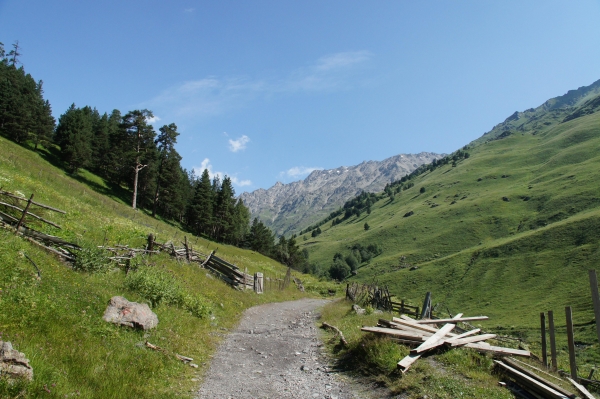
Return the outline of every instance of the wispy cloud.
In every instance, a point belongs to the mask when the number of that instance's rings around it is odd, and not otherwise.
[[[183,10],[185,11],[183,12],[187,13],[191,13],[195,11],[195,8],[187,8]]]
[[[153,124],[156,123],[161,120],[161,118],[155,115],[153,117],[149,118],[146,119],[146,120],[149,124]]]
[[[371,57],[371,53],[367,51],[358,51],[356,52],[344,52],[328,55],[323,57],[318,60],[316,67],[317,70],[326,71],[335,69],[346,68],[359,63],[366,61]]]
[[[244,135],[241,136],[241,137],[235,140],[231,139],[227,140],[229,141],[229,147],[230,151],[234,152],[234,153],[245,149],[247,144],[250,140],[248,136]]]
[[[195,175],[200,176],[204,170],[208,170],[210,178],[218,177],[222,180],[226,175],[230,178],[233,185],[239,187],[251,186],[252,184],[251,180],[245,179],[241,179],[236,176],[233,176],[225,172],[216,171],[214,170],[209,158],[205,158],[201,163],[200,167],[193,167],[193,171]]]
[[[308,66],[292,70],[281,76],[272,76],[257,78],[252,78],[236,76],[209,76],[175,85],[165,90],[157,96],[141,105],[174,117],[185,116],[195,117],[220,114],[254,100],[275,95],[284,95],[348,89],[356,83],[358,67],[366,63],[373,57],[369,51],[356,51],[354,52],[342,52],[323,56]]]
[[[280,172],[280,178],[288,178],[297,179],[308,175],[316,170],[324,170],[320,167],[311,167],[297,166],[291,168],[286,171]]]

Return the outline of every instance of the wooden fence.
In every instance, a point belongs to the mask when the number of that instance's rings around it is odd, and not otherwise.
[[[362,306],[371,306],[376,309],[380,309],[403,314],[412,315],[416,317],[420,316],[419,307],[406,304],[404,300],[401,300],[401,302],[393,301],[387,286],[381,287],[376,284],[362,284],[355,283],[351,284],[347,284],[346,297],[351,300]]]

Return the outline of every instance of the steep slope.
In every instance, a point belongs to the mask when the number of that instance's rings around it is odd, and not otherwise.
[[[600,107],[600,100],[597,95],[600,95],[600,79],[589,86],[584,86],[577,89],[568,91],[566,94],[548,100],[536,108],[531,108],[522,112],[517,111],[510,116],[504,121],[472,143],[481,143],[492,140],[504,138],[514,133],[529,132],[535,133],[545,130],[549,127],[578,117],[596,112]]]
[[[347,200],[353,197],[362,191],[373,192],[381,191],[387,183],[398,179],[420,166],[431,162],[442,157],[444,155],[426,152],[416,154],[403,154],[394,156],[381,161],[368,161],[355,166],[313,171],[306,179],[288,184],[277,183],[267,190],[263,189],[256,190],[250,193],[244,193],[240,196],[251,211],[253,217],[257,217],[278,234],[285,234],[300,230],[315,221],[320,219],[339,207]]]
[[[593,319],[587,271],[600,263],[600,112],[590,113],[590,105],[600,99],[598,95],[569,108],[567,115],[582,115],[507,135],[499,140],[485,140],[469,147],[470,157],[457,163],[455,167],[444,165],[412,179],[414,186],[396,195],[393,203],[386,197],[372,206],[372,213],[351,218],[333,227],[329,224],[323,226],[321,235],[301,241],[309,252],[310,260],[324,267],[330,266],[335,253],[349,254],[354,244],[378,244],[384,253],[358,269],[358,275],[352,279],[360,281],[376,280],[389,286],[396,295],[419,304],[426,291],[432,291],[440,310],[461,311],[472,314],[484,313],[492,317],[491,326],[510,325],[528,328],[539,325],[539,312],[553,309],[558,312],[566,305],[573,305],[576,320],[582,330],[594,329],[588,322]],[[550,110],[545,113],[540,112],[538,120],[553,119],[555,114]],[[364,223],[369,223],[370,230],[364,230]]]
[[[163,254],[134,259],[126,271],[113,265],[110,271],[102,273],[76,271],[49,252],[18,236],[11,230],[0,227],[0,340],[9,341],[29,359],[34,371],[34,382],[9,383],[0,375],[0,398],[78,397],[85,398],[172,398],[191,397],[199,378],[225,331],[235,325],[243,310],[258,303],[287,300],[304,295],[292,285],[284,291],[275,290],[266,284],[264,296],[235,290],[198,267]],[[171,225],[153,218],[141,211],[135,211],[125,202],[102,195],[95,191],[111,192],[102,179],[83,171],[73,177],[44,160],[52,155],[44,150],[36,153],[0,137],[0,188],[27,196],[34,192],[36,201],[66,210],[66,215],[47,212],[32,205],[36,213],[57,223],[63,228],[35,225],[39,229],[89,248],[94,257],[88,261],[96,263],[102,259],[92,250],[99,245],[128,245],[134,248],[143,247],[148,233],[154,233],[160,243],[170,240],[177,245],[186,235],[195,249],[205,254],[216,249],[217,244],[188,234]],[[153,309],[159,319],[158,326],[148,332],[108,324],[101,319],[110,297],[120,295],[137,302],[155,302],[183,291],[182,301],[199,304],[199,311],[192,314],[191,308],[165,300]],[[257,253],[218,243],[219,256],[253,273],[261,270],[266,276],[285,275],[286,267]],[[174,352],[190,356],[200,366],[197,370],[175,358]],[[128,278],[137,276],[140,269],[148,271],[136,284],[127,284]],[[159,346],[165,351],[152,351],[144,346],[145,339]],[[310,291],[311,281],[301,277],[305,287]]]

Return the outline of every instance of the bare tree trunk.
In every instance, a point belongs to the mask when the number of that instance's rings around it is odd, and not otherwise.
[[[134,181],[133,194],[132,205],[133,209],[136,209],[137,195],[138,177],[140,168],[139,167],[139,158],[137,158],[136,161],[136,165],[134,168],[135,172],[134,177]]]

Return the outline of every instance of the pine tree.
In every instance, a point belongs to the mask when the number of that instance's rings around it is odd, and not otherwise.
[[[70,172],[75,173],[81,168],[87,166],[91,159],[92,151],[91,147],[92,135],[92,122],[86,109],[77,109],[73,103],[68,110],[60,116],[58,125],[56,129],[55,138],[56,143],[61,147],[61,158]]]
[[[122,126],[128,139],[129,149],[129,156],[133,170],[133,183],[132,208],[137,210],[138,185],[140,177],[140,172],[150,164],[149,161],[152,157],[151,151],[155,149],[154,140],[156,134],[152,126],[148,123],[148,119],[153,117],[152,112],[146,109],[130,111],[123,117]]]
[[[208,170],[205,169],[200,178],[195,181],[194,188],[194,194],[187,211],[187,225],[197,234],[204,234],[208,236],[211,234],[213,223],[213,215],[214,195]]]
[[[220,186],[220,189],[217,194],[214,211],[215,232],[213,237],[218,241],[227,242],[231,242],[232,238],[233,222],[235,199],[235,192],[232,185],[231,180],[228,176],[225,176]]]
[[[152,216],[155,216],[160,202],[163,214],[173,217],[176,209],[182,203],[181,199],[182,193],[179,192],[180,184],[182,177],[180,165],[181,157],[176,151],[174,146],[177,141],[178,132],[176,124],[172,123],[169,125],[164,125],[159,129],[160,133],[155,141],[158,151],[158,165],[153,202]]]

